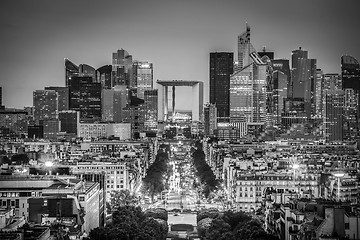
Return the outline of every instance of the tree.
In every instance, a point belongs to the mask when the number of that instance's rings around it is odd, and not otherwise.
[[[204,238],[206,237],[206,233],[207,231],[210,227],[213,220],[212,218],[206,218],[199,220],[197,223],[197,230],[199,237]]]
[[[139,204],[139,200],[137,196],[133,194],[128,190],[126,189],[127,190],[113,191],[110,194],[110,203],[107,204],[108,212],[109,213],[111,213],[118,209],[119,207],[126,206],[135,206]]]
[[[266,240],[271,239],[269,240],[274,240],[278,239],[278,238],[270,234],[266,233],[262,226],[262,225],[258,220],[252,219],[250,221],[242,222],[244,223],[239,223],[233,232],[236,239],[243,240]]]
[[[197,215],[197,222],[201,221],[202,219],[209,218],[214,219],[219,216],[219,210],[215,208],[211,208],[207,209],[204,209],[198,212]]]
[[[151,197],[153,201],[153,199],[155,195],[161,193],[165,188],[164,184],[165,180],[165,177],[170,169],[167,162],[168,160],[168,153],[167,153],[169,146],[167,145],[163,145],[163,147],[158,150],[155,161],[154,162],[148,169],[145,177],[143,180],[143,189],[144,193],[148,193]]]
[[[162,208],[154,208],[146,210],[144,214],[146,218],[147,217],[151,217],[157,219],[161,219],[167,222],[168,218],[168,214],[166,210]]]
[[[88,238],[90,240],[114,240],[121,239],[135,240],[155,239],[153,240],[161,239],[161,240],[166,238],[168,230],[168,226],[166,221],[161,219],[157,219],[150,217],[146,217],[144,213],[139,206],[137,207],[128,205],[117,207],[117,209],[112,213],[112,224],[105,227],[100,228],[96,228],[91,231]],[[158,212],[164,212],[161,208]]]
[[[227,223],[221,218],[215,218],[211,223],[210,227],[207,230],[205,234],[207,240],[230,240],[234,239],[231,230],[231,226]]]
[[[223,213],[223,218],[226,223],[227,223],[231,226],[231,230],[233,230],[236,228],[238,224],[246,222],[251,220],[251,216],[242,211],[234,212],[229,210]]]

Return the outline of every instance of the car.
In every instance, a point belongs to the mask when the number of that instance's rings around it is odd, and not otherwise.
[[[180,216],[178,215],[180,214],[176,213],[172,216]]]

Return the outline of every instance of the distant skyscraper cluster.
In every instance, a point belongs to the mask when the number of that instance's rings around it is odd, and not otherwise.
[[[308,57],[308,52],[301,48],[291,51],[291,63],[286,59],[276,59],[274,52],[267,52],[265,48],[258,53],[251,43],[250,27],[246,25],[246,31],[238,36],[237,60],[235,60],[232,52],[210,52],[209,97],[209,104],[205,106],[204,124],[207,134],[229,139],[249,136],[264,140],[272,127],[281,128],[289,133],[299,124],[306,130],[303,134],[330,141],[352,140],[359,139],[359,114],[360,69],[358,61],[350,56],[341,56],[341,74],[328,73],[324,74],[322,70],[317,68],[317,60]],[[211,108],[216,108],[217,126],[213,126],[215,122],[207,120]]]
[[[360,70],[359,63],[354,57],[347,55],[341,56],[341,73],[325,73],[317,67],[317,59],[309,58],[308,52],[300,47],[291,52],[291,62],[287,59],[277,59],[275,53],[264,49],[257,52],[251,42],[251,28],[246,24],[246,30],[237,37],[237,56],[232,52],[211,52],[209,60],[209,102],[203,106],[203,84],[197,81],[167,80],[157,82],[158,89],[154,89],[153,72],[153,63],[146,61],[134,60],[132,55],[122,48],[112,54],[111,64],[102,66],[97,69],[86,64],[76,64],[65,58],[65,86],[48,87],[33,92],[33,106],[20,109],[6,109],[2,104],[2,88],[0,88],[0,125],[2,135],[12,135],[35,138],[55,138],[72,136],[83,137],[120,137],[115,129],[124,128],[119,132],[127,132],[131,129],[131,138],[138,138],[141,134],[158,131],[158,121],[167,121],[176,115],[175,108],[175,86],[191,86],[194,103],[192,107],[192,121],[198,123],[204,122],[204,134],[224,139],[232,139],[247,138],[260,140],[275,139],[275,133],[299,134],[298,129],[302,129],[300,138],[310,136],[327,141],[360,140],[359,126],[360,108]],[[168,104],[172,98],[171,116]],[[102,124],[118,124],[106,127]],[[86,131],[100,132],[95,134]],[[169,90],[173,93],[170,97]]]
[[[65,86],[46,87],[42,90],[33,91],[33,106],[26,111],[5,110],[1,112],[2,126],[8,128],[10,133],[19,134],[33,138],[49,138],[54,139],[64,136],[80,137],[94,135],[81,132],[81,129],[88,129],[92,130],[101,128],[102,124],[110,124],[115,125],[94,136],[118,136],[114,130],[122,126],[131,130],[131,138],[139,136],[141,132],[153,131],[157,129],[157,90],[153,88],[153,63],[146,61],[134,61],[127,51],[121,49],[112,54],[112,65],[106,65],[96,69],[86,64],[75,64],[68,59],[64,61],[65,73]],[[9,124],[8,118],[14,115],[18,116]]]

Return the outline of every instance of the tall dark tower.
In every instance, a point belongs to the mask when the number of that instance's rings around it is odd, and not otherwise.
[[[314,113],[315,101],[314,93],[315,89],[316,67],[316,59],[308,59],[308,52],[301,49],[301,47],[297,50],[292,51],[292,98],[300,100],[304,102],[304,110],[308,118]]]
[[[69,82],[69,109],[72,110],[79,111],[81,120],[88,120],[97,121],[101,120],[101,83],[96,83],[92,82],[92,77],[88,76],[82,77],[72,77]]]
[[[217,111],[218,122],[228,121],[230,114],[230,76],[233,72],[233,53],[229,52],[214,52],[210,54],[210,103],[216,105]]]
[[[344,139],[349,140],[360,139],[359,126],[359,118],[360,108],[359,104],[360,92],[360,68],[359,63],[354,57],[345,55],[341,57],[341,65],[342,83],[342,87],[344,91],[345,95],[344,103]]]

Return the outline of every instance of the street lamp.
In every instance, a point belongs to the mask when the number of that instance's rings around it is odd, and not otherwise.
[[[340,200],[340,185],[341,183],[340,178],[344,176],[345,174],[340,172],[338,173],[334,173],[333,176],[335,176],[337,179],[337,196],[339,202]]]

